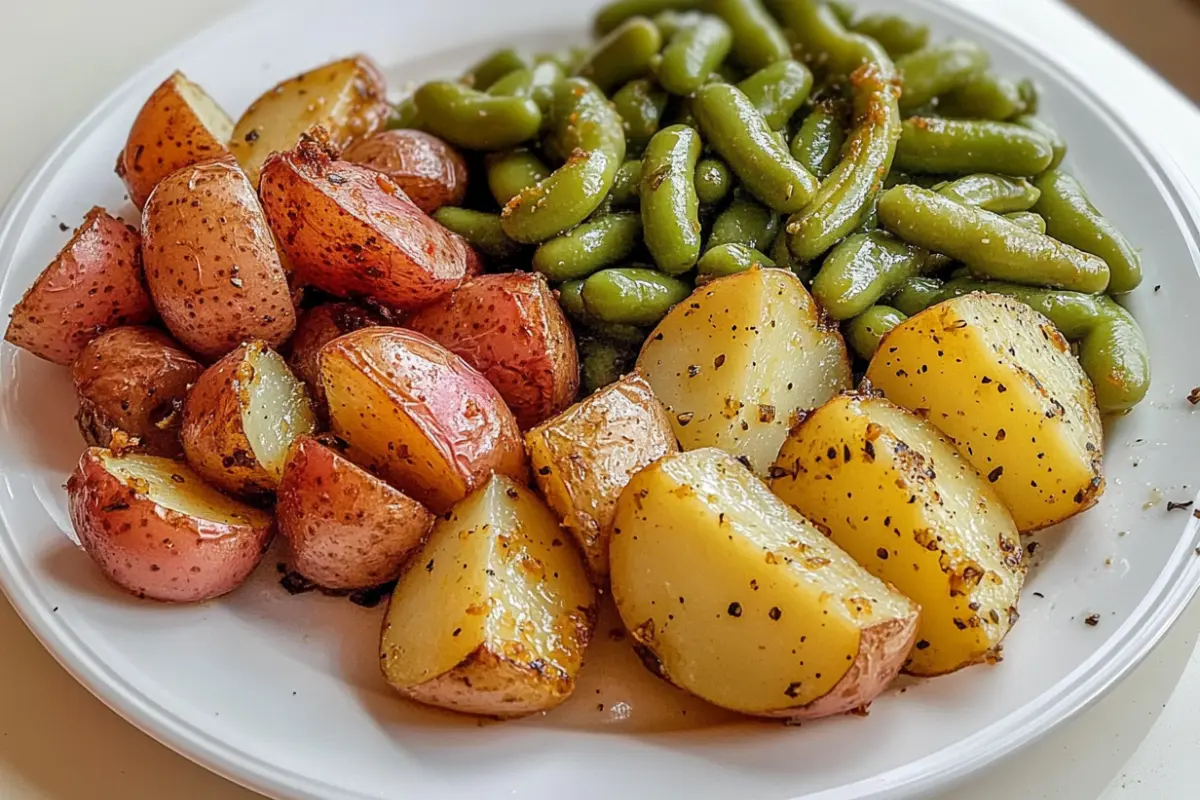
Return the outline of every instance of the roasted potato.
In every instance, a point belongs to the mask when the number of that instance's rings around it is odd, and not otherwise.
[[[644,344],[636,364],[665,406],[682,448],[718,447],[734,455],[745,457],[756,474],[764,477],[789,430],[801,414],[850,386],[851,374],[848,353],[835,324],[828,323],[802,284],[791,272],[777,269],[753,269],[706,283],[668,313]]]
[[[223,356],[248,339],[259,338],[276,347],[287,339],[295,328],[296,317],[287,281],[272,234],[253,188],[238,165],[229,158],[193,164],[164,178],[152,193],[143,210],[142,227],[146,277],[153,300],[169,330],[188,349],[209,360]]]
[[[465,159],[446,142],[425,132],[414,130],[387,130],[357,141],[345,150],[342,156],[344,160],[371,168],[390,176],[416,205],[428,215],[445,205],[460,206],[465,198],[468,186],[468,169]]]
[[[306,138],[295,150],[270,157],[263,169],[260,191],[266,213],[286,255],[293,264],[299,281],[340,297],[366,297],[394,311],[410,311],[436,301],[457,287],[467,272],[467,246],[413,204],[390,178],[365,167],[333,159],[318,141]]]
[[[462,358],[494,384],[524,430],[562,411],[573,402],[579,390],[579,364],[575,341],[569,324],[545,279],[537,274],[514,272],[482,276],[469,280],[444,299],[416,313],[404,325],[428,336]]]
[[[259,186],[260,170],[270,154],[291,150],[305,134],[321,128],[333,146],[340,151],[357,138],[365,137],[382,128],[391,112],[386,99],[386,85],[382,73],[369,58],[359,55],[330,63],[283,81],[254,101],[235,124],[230,141],[230,149],[255,187]]]
[[[712,447],[665,456],[633,477],[618,501],[611,547],[611,587],[618,610],[645,665],[661,677],[717,705],[756,716],[810,719],[846,712],[872,701],[898,673],[916,639],[919,607],[866,571],[815,527],[769,492],[764,484],[732,456]]]
[[[355,331],[330,342],[321,350],[321,379],[325,389],[333,432],[349,443],[347,456],[439,514],[484,483],[493,471],[527,483],[528,466],[517,423],[495,388],[458,356],[419,333],[395,328],[373,327]]]
[[[288,344],[288,364],[295,375],[303,381],[318,411],[323,411],[325,407],[325,395],[319,376],[319,351],[325,344],[342,335],[364,327],[386,324],[381,316],[374,311],[349,303],[326,303],[306,310],[300,317],[295,331]]]
[[[292,568],[315,584],[329,589],[346,590],[373,587],[397,578],[406,562],[421,547],[432,525],[434,517],[423,506],[335,452],[337,441],[330,436],[327,444],[305,435],[292,443],[278,490],[275,510],[279,531],[288,543]]]
[[[668,453],[677,452],[679,448],[666,413],[643,376],[632,372],[527,433],[525,440],[536,482],[544,498],[579,544],[594,578],[600,586],[607,582],[609,571],[609,543],[618,497],[633,475]]]
[[[196,602],[223,595],[239,586],[257,566],[270,542],[275,527],[271,515],[238,502],[210,487],[181,461],[138,454],[119,455],[108,449],[92,448],[85,452],[67,483],[70,517],[83,547],[111,582],[141,597],[174,602]]]
[[[570,696],[597,618],[595,595],[576,551],[563,543],[557,519],[528,488],[498,474],[436,522],[429,543],[395,588],[382,632],[381,653],[383,673],[389,683],[409,699],[462,712],[508,718],[551,709]]]
[[[130,199],[138,208],[142,208],[153,189],[164,178],[173,172],[196,163],[228,155],[227,145],[233,130],[233,122],[222,108],[197,85],[177,71],[161,84],[146,101],[133,124],[125,146],[117,158],[116,172],[128,188]]]
[[[990,482],[1024,533],[1061,522],[1095,504],[1103,491],[1103,429],[1092,386],[1062,335],[1045,317],[1019,301],[997,295],[972,294],[945,302],[907,320],[886,336],[869,367],[865,379],[897,404],[922,413],[956,443],[964,456]]]
[[[1017,602],[1026,571],[1018,532],[1011,515],[986,481],[931,424],[879,397],[839,396],[812,413],[791,432],[772,470],[771,488],[778,496],[824,528],[832,540],[873,574],[891,584],[922,607],[918,642],[905,669],[917,675],[938,675],[997,658],[1001,642],[1017,618]]]
[[[108,447],[115,432],[120,431],[140,440],[141,450],[148,454],[173,458],[183,454],[179,436],[182,403],[192,385],[205,368],[165,334],[155,329],[141,326],[126,326],[108,331],[90,342],[72,366],[72,376],[81,407],[76,418],[85,441],[90,445]]]
[[[315,432],[316,418],[304,386],[289,370],[283,358],[259,339],[237,348],[205,371],[196,382],[182,406],[181,440],[187,461],[200,475],[219,488],[242,495],[255,496],[273,491],[278,487],[289,448],[294,439]]]
[[[60,365],[71,365],[89,341],[110,328],[147,322],[154,317],[154,307],[144,284],[140,238],[136,230],[110,215],[103,209],[96,207],[89,211],[80,227],[13,309],[5,335],[7,341],[44,359]]]

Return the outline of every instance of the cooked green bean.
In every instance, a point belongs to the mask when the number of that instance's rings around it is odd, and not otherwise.
[[[811,290],[813,295],[834,320],[843,320],[858,316],[880,300],[896,291],[906,279],[922,274],[941,261],[922,248],[904,243],[882,230],[852,235],[830,251],[813,281]]]
[[[690,95],[707,82],[709,75],[721,65],[729,53],[732,45],[733,35],[729,25],[719,17],[701,13],[691,20],[684,20],[676,31],[671,34],[656,70],[658,81],[666,91],[679,95]]]
[[[646,330],[638,326],[603,322],[596,319],[587,312],[582,295],[584,280],[572,280],[558,286],[558,297],[560,305],[568,317],[591,333],[604,339],[620,344],[634,346],[640,345],[646,339]]]
[[[489,257],[503,261],[513,258],[520,253],[520,246],[505,235],[501,227],[499,215],[457,207],[443,206],[434,212],[433,217],[446,228],[466,239],[470,245]]]
[[[1023,126],[1006,122],[956,120],[922,117],[914,117],[905,121],[895,157],[895,166],[904,171],[944,174],[970,174],[985,172],[1032,177],[1046,170],[1052,162],[1054,152],[1051,144],[1043,135]]]
[[[887,191],[879,198],[878,211],[884,225],[903,240],[961,261],[977,276],[1036,286],[1070,289],[1090,293],[1102,292],[1109,284],[1109,269],[1103,260],[1044,235],[1040,235],[1013,223],[1001,216],[955,202],[934,192],[910,185],[901,185]]]
[[[686,282],[651,269],[629,267],[605,269],[595,273],[584,281],[581,294],[586,312],[600,321],[627,325],[648,326],[656,324],[671,308],[690,294],[691,286]]]
[[[786,59],[767,66],[738,83],[738,88],[750,99],[770,128],[777,130],[784,128],[809,95],[813,85],[813,73],[800,62],[790,59]]]
[[[856,10],[853,4],[842,0],[827,0],[827,4],[831,11],[839,22],[846,27],[850,27],[856,15]]]
[[[637,205],[640,199],[639,195],[642,172],[642,163],[641,159],[625,161],[617,171],[610,194],[611,201],[617,208]]]
[[[564,79],[565,73],[561,66],[553,62],[543,62],[527,69],[520,69],[510,73],[496,82],[487,90],[488,94],[506,96],[528,97],[534,100],[543,114],[544,120],[550,114],[555,87]]]
[[[816,106],[804,120],[791,143],[790,150],[794,158],[817,177],[822,180],[829,176],[837,164],[846,138],[841,116],[833,104],[823,103]]]
[[[576,74],[593,82],[606,94],[633,79],[650,73],[652,61],[662,48],[662,37],[657,27],[646,17],[631,17],[600,40],[577,70]]]
[[[809,65],[821,72],[836,76],[849,76],[866,63],[877,65],[890,81],[895,77],[892,62],[885,49],[873,38],[849,31],[835,8],[819,0],[767,0],[768,6],[791,33]]]
[[[706,0],[616,0],[602,7],[594,18],[593,28],[598,36],[605,36],[631,18],[636,16],[653,17],[663,12],[676,11],[687,11],[700,8]]]
[[[883,298],[888,304],[907,316],[912,316],[937,302],[944,283],[935,277],[909,277],[901,282],[898,288],[888,297]]]
[[[553,173],[534,187],[527,188],[505,206],[501,219],[506,234],[516,241],[531,243],[540,242],[562,233],[586,219],[606,199],[625,156],[625,138],[622,122],[598,87],[585,79],[573,78],[562,81],[556,89],[550,138],[556,152],[569,155],[566,162]]]
[[[460,147],[477,150],[499,150],[511,148],[536,136],[542,121],[542,113],[536,102],[528,97],[506,96],[493,96],[450,81],[434,81],[417,88],[414,98],[423,128]]]
[[[1134,290],[1142,282],[1142,268],[1139,254],[1125,236],[1096,209],[1077,180],[1061,170],[1049,170],[1037,179],[1036,184],[1041,190],[1041,199],[1033,209],[1045,219],[1047,234],[1060,241],[1101,258],[1108,264],[1112,275],[1107,291],[1111,294],[1121,294]]]
[[[486,161],[486,170],[489,189],[497,203],[502,207],[522,191],[535,185],[550,175],[551,171],[537,155],[528,149],[517,149],[510,151],[491,155]]]
[[[692,268],[700,257],[701,242],[698,198],[695,185],[695,173],[702,146],[699,135],[693,128],[678,125],[665,128],[652,138],[644,154],[640,198],[645,243],[660,270],[669,275],[679,274]]]
[[[976,74],[986,69],[990,62],[987,51],[975,42],[957,39],[951,39],[911,53],[897,60],[896,66],[900,73],[903,89],[900,101],[901,111],[906,114],[940,96],[960,87]]]
[[[695,94],[692,109],[706,142],[726,161],[745,189],[769,207],[782,213],[792,213],[804,207],[819,187],[816,178],[798,163],[779,140],[750,100],[737,87],[727,84],[708,84]]]
[[[725,199],[731,192],[734,186],[734,179],[727,166],[721,160],[714,158],[703,158],[698,163],[695,176],[695,182],[698,199],[702,205],[716,205]]]
[[[777,61],[791,58],[791,48],[779,25],[759,0],[707,0],[705,6],[706,10],[721,17],[732,30],[733,40],[732,59],[747,71],[757,71]]]
[[[1053,156],[1048,169],[1057,169],[1065,158],[1067,151],[1067,142],[1057,130],[1040,118],[1027,114],[1014,119],[1015,123],[1028,128],[1040,134],[1050,142],[1053,150]]]
[[[651,80],[642,78],[631,81],[616,92],[613,97],[613,105],[618,115],[622,118],[627,142],[627,150],[640,152],[658,130],[669,98],[667,93]]]
[[[527,68],[528,64],[524,58],[512,48],[504,48],[496,51],[483,58],[468,70],[461,79],[464,84],[479,91],[485,91],[499,80],[514,71]]]
[[[1036,213],[1027,211],[1004,214],[1005,218],[1017,225],[1040,234],[1045,234],[1047,231],[1046,221],[1043,217]]]
[[[898,58],[926,47],[929,40],[929,29],[927,25],[914,22],[900,15],[881,13],[870,13],[847,25],[850,30],[871,37],[880,43],[892,58]]]
[[[706,244],[706,249],[711,249],[725,244],[736,243],[764,252],[768,250],[776,238],[779,230],[780,220],[778,215],[749,198],[738,197],[717,217]]]
[[[755,266],[770,267],[776,266],[773,260],[756,249],[735,243],[730,243],[708,249],[697,264],[697,271],[700,276],[710,279],[742,272]]]
[[[642,223],[639,214],[624,212],[597,216],[561,235],[542,243],[533,254],[532,267],[553,282],[567,281],[584,278],[601,269],[622,262],[636,250],[641,241]]]
[[[1027,78],[1018,82],[1018,89],[1027,115],[1034,115],[1039,111],[1040,101],[1040,95],[1038,85],[1031,79]]]
[[[992,72],[983,72],[977,74],[955,89],[938,97],[937,113],[944,117],[1002,121],[1010,119],[1024,112],[1025,106],[1017,84]]]
[[[387,130],[404,129],[420,129],[420,116],[413,96],[410,95],[394,105],[386,125]]]
[[[580,340],[578,345],[581,365],[581,390],[585,397],[617,381],[633,367],[637,354],[637,349],[608,340],[588,337]]]
[[[1027,180],[1020,178],[1010,178],[988,173],[980,173],[955,180],[934,188],[937,192],[943,196],[961,203],[1001,214],[1030,210],[1038,201],[1041,194],[1040,190]]]
[[[893,307],[881,304],[872,306],[848,322],[845,329],[845,336],[847,343],[856,354],[865,361],[870,361],[875,354],[884,336],[907,319],[907,315]]]

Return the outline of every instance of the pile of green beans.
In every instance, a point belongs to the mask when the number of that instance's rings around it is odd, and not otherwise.
[[[470,242],[494,269],[533,269],[551,281],[580,339],[585,389],[595,389],[627,368],[651,328],[699,283],[760,266],[790,269],[807,283],[829,317],[842,323],[851,350],[868,360],[891,327],[966,288],[1014,296],[1048,315],[1074,343],[1105,411],[1124,411],[1141,399],[1149,379],[1145,344],[1135,320],[1110,297],[1133,291],[1143,279],[1139,254],[1062,167],[1067,143],[1039,113],[1037,85],[993,71],[987,50],[967,39],[936,39],[922,22],[887,13],[860,13],[841,0],[614,0],[597,12],[592,46],[530,57],[508,48],[491,53],[457,78],[426,83],[397,105],[390,126],[426,130],[467,151],[474,186],[463,208],[440,208],[435,218]]]

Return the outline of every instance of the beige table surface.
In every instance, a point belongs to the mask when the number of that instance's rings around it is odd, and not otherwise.
[[[257,797],[188,762],[125,723],[73,681],[40,646],[4,600],[0,598],[0,800],[244,800]],[[1175,629],[1138,670],[1102,702],[1069,725],[977,780],[971,791],[972,800],[1052,798],[1060,800],[1200,799],[1200,682],[1200,660],[1193,655],[1200,623],[1200,607],[1194,604]],[[0,198],[6,198],[28,168],[84,113],[144,61],[243,0],[0,0],[0,144]],[[1135,95],[1150,93],[1172,106],[1182,127],[1168,126],[1179,146],[1200,141],[1200,116],[1118,51],[1112,43],[1080,28],[1077,57]],[[1011,0],[1012,6],[1053,6],[1053,0]],[[1200,161],[1184,165],[1194,177],[1200,177]],[[957,791],[934,800],[967,796]],[[1067,14],[1057,7],[1046,13]]]

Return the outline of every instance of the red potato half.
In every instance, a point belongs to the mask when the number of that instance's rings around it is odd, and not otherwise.
[[[391,177],[417,206],[426,213],[431,214],[444,205],[460,206],[466,195],[468,184],[468,169],[465,159],[446,142],[423,131],[411,130],[391,130],[378,133],[354,143],[341,154],[344,160],[372,168]]]
[[[420,311],[405,326],[424,334],[463,358],[499,390],[523,430],[531,427],[566,409],[574,400],[579,390],[579,368],[577,350],[571,328],[545,279],[539,275],[515,272],[477,277],[467,282],[444,299]]]
[[[296,317],[286,275],[256,193],[240,167],[229,158],[198,163],[176,172],[160,182],[147,201],[142,218],[143,248],[147,281],[154,302],[171,333],[187,348],[207,359],[218,359],[248,339],[260,339],[275,347],[285,341],[295,329]]]
[[[321,378],[325,388],[333,432],[350,444],[346,456],[440,514],[486,481],[493,471],[527,483],[528,464],[517,423],[496,389],[461,358],[419,333],[401,329],[377,327],[361,329],[332,341],[321,350]]]
[[[127,187],[133,203],[141,209],[155,186],[170,173],[199,162],[228,155],[227,143],[233,131],[233,121],[204,90],[177,71],[164,81],[146,101],[134,122],[125,146],[118,157],[116,171]]]
[[[63,366],[73,363],[87,343],[107,329],[150,321],[154,316],[154,308],[144,283],[140,238],[137,231],[96,206],[89,211],[80,227],[13,309],[5,337],[7,341],[44,359]]]
[[[386,324],[380,315],[368,309],[349,303],[327,303],[307,310],[301,315],[295,332],[289,342],[288,364],[295,375],[303,381],[318,408],[323,409],[325,405],[324,391],[319,378],[319,351],[327,343],[345,334],[364,327]]]
[[[139,597],[172,602],[197,602],[223,595],[238,587],[255,569],[270,542],[275,527],[271,515],[238,502],[210,487],[181,461],[143,455],[118,455],[107,449],[92,448],[85,452],[67,484],[71,520],[84,548],[110,581]]]
[[[435,518],[421,504],[357,466],[321,441],[308,436],[299,438],[291,448],[278,491],[276,513],[280,533],[289,544],[291,568],[318,585],[335,590],[352,590],[376,586],[397,578],[410,557],[421,548]]]
[[[412,311],[440,299],[459,286],[467,271],[468,249],[462,239],[453,235],[414,205],[392,179],[367,167],[333,160],[318,141],[306,138],[295,150],[273,156],[263,167],[260,191],[266,214],[299,281],[340,297],[370,299],[396,312]]]

